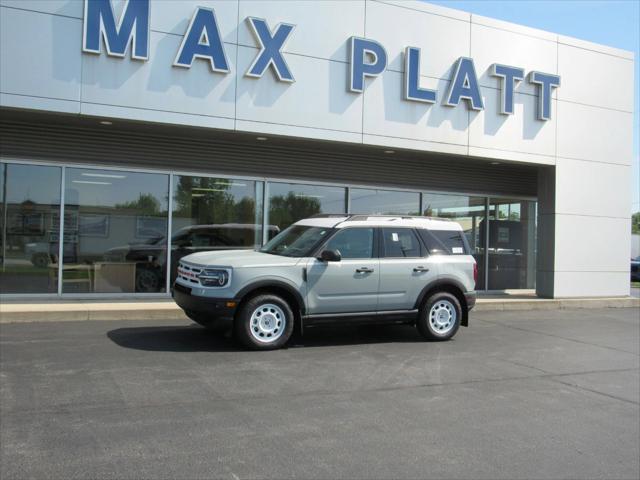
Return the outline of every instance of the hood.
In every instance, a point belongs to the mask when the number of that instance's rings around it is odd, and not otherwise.
[[[200,252],[188,255],[180,260],[198,265],[217,266],[224,266],[236,268],[250,268],[263,267],[286,266],[296,265],[301,259],[297,258],[268,254],[252,250],[221,250],[216,251]]]

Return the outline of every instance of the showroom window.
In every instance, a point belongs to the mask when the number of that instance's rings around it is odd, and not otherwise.
[[[536,213],[537,203],[533,201],[511,199],[491,198],[490,203],[490,209],[488,263],[488,288],[492,290],[515,289],[530,289],[535,288],[536,251]]]
[[[433,193],[424,193],[422,197],[422,207],[423,215],[433,217],[446,218],[458,222],[462,227],[467,239],[472,254],[476,260],[478,267],[478,278],[476,289],[481,290],[485,289],[485,247],[486,243],[483,226],[486,218],[486,197],[476,196],[453,195]]]
[[[234,249],[252,249],[262,245],[262,213],[263,183],[249,180],[180,175],[173,176],[172,236],[171,247],[172,279],[174,279],[178,260],[186,255],[200,251]],[[271,226],[269,235],[273,236],[280,230]]]
[[[338,214],[346,212],[346,189],[341,187],[287,183],[274,183],[268,183],[269,199],[268,209],[269,239],[276,228],[279,232],[297,221],[318,214]]]
[[[358,214],[401,215],[419,215],[420,207],[420,193],[372,189],[351,188],[350,191],[350,213]]]
[[[1,249],[0,294],[28,294],[57,293],[57,284],[59,245],[61,168],[57,167],[1,163],[0,168],[0,197],[2,201],[0,212]]]
[[[168,175],[122,171],[67,168],[65,176],[65,210],[64,253],[62,283],[62,293],[149,293],[166,291],[166,275],[169,179]]]

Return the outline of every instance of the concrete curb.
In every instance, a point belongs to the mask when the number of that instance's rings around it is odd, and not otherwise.
[[[0,324],[66,321],[142,320],[179,320],[190,321],[179,307],[169,299],[159,301],[67,302],[45,303],[0,303]],[[480,297],[473,311],[517,311],[599,308],[640,308],[640,298],[625,297],[605,298],[538,299],[534,298]]]

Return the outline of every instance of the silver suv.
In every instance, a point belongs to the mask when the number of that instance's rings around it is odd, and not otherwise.
[[[193,253],[181,259],[172,293],[176,302],[194,322],[213,329],[232,327],[237,337],[249,348],[263,350],[280,348],[285,345],[297,324],[300,329],[333,323],[402,323],[414,325],[423,336],[432,340],[447,340],[454,336],[460,325],[468,326],[468,311],[475,305],[477,266],[460,225],[452,221],[422,217],[349,215],[319,215],[295,223],[280,233],[258,251],[234,250]]]

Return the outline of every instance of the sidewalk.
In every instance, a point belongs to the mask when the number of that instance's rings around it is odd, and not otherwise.
[[[0,324],[9,323],[60,321],[115,320],[147,320],[162,319],[189,320],[182,311],[171,299],[117,300],[104,300],[83,300],[41,301],[37,300],[3,301],[0,305]],[[592,308],[616,308],[627,307],[640,308],[640,298],[626,297],[605,297],[583,298],[548,299],[537,298],[534,293],[496,294],[480,294],[474,311],[550,310]]]

